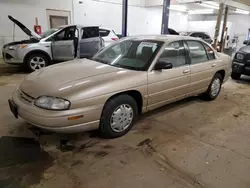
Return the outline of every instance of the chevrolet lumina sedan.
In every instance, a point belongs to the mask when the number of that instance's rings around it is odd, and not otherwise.
[[[35,126],[48,130],[57,132],[70,133],[99,129],[104,136],[111,138],[115,138],[124,135],[131,129],[137,118],[141,114],[167,104],[190,96],[201,95],[208,100],[213,100],[220,94],[221,86],[228,79],[231,74],[231,58],[224,54],[218,53],[209,45],[200,39],[182,36],[167,36],[146,36],[125,38],[101,50],[92,59],[79,59],[48,67],[34,72],[27,76],[13,94],[9,102],[10,108],[16,118],[19,116]]]

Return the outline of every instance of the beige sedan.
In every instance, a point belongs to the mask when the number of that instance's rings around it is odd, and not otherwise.
[[[181,36],[144,36],[136,37],[126,38],[103,49],[91,59],[74,60],[61,64],[48,67],[35,72],[26,77],[14,93],[9,102],[10,108],[15,117],[20,117],[32,124],[43,129],[57,132],[70,133],[99,129],[104,136],[113,138],[121,136],[125,134],[130,130],[139,114],[146,112],[167,104],[190,96],[201,95],[208,100],[213,100],[220,94],[221,86],[228,79],[231,73],[231,64],[232,60],[229,56],[215,52],[211,46],[203,41],[196,38]]]

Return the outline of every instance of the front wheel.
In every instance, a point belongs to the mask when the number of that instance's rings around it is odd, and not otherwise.
[[[115,138],[120,137],[128,133],[129,131],[132,127],[138,115],[138,107],[136,102],[131,96],[123,94],[113,98],[108,101],[105,105],[102,114],[99,128],[101,133],[104,137],[111,138]]]
[[[223,81],[221,74],[217,73],[216,73],[213,78],[209,86],[207,91],[203,95],[204,99],[209,101],[214,100],[216,99],[219,94],[221,90],[222,81]]]
[[[235,80],[239,80],[241,76],[241,74],[237,73],[232,73],[231,76],[231,78]]]
[[[48,57],[41,53],[33,53],[35,54],[31,54],[27,59],[25,63],[29,71],[32,72],[43,68],[47,66],[48,66],[49,62]]]

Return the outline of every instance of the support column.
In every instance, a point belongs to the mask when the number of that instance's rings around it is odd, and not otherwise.
[[[227,26],[227,22],[228,14],[229,6],[227,5],[225,9],[224,18],[223,26],[221,38],[221,42],[220,51],[223,52],[224,50],[225,42],[225,36],[226,38],[228,37],[223,35],[225,35],[226,31]]]
[[[162,19],[162,23],[161,34],[168,34],[168,30],[169,18],[169,14],[170,0],[164,0],[163,5],[163,10]]]
[[[122,7],[122,36],[125,37],[127,36],[127,26],[128,10],[128,0],[123,0]]]
[[[220,30],[222,15],[224,7],[224,3],[221,3],[220,6],[218,14],[216,26],[215,31],[213,45],[211,45],[215,48],[213,49],[217,49],[217,46],[218,38]]]

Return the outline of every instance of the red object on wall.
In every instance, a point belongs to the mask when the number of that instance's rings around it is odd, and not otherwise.
[[[40,35],[42,32],[41,25],[34,25],[34,31],[38,34]]]

